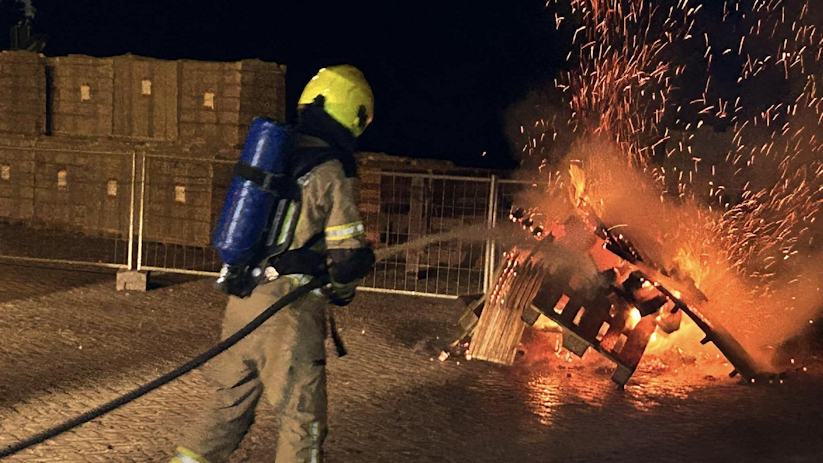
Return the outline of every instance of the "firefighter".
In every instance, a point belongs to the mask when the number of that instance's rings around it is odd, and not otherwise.
[[[257,403],[263,396],[276,407],[280,423],[275,462],[322,462],[322,445],[327,432],[327,408],[324,340],[327,334],[326,302],[345,307],[354,298],[356,285],[371,269],[374,263],[374,254],[366,242],[364,228],[352,191],[352,182],[356,175],[354,153],[357,139],[373,118],[373,94],[362,73],[351,65],[322,68],[306,86],[298,102],[299,123],[291,159],[291,172],[301,188],[302,206],[291,250],[284,255],[299,266],[319,254],[325,259],[332,283],[283,309],[237,345],[204,366],[204,373],[213,389],[212,401],[201,420],[192,423],[188,438],[170,463],[219,463],[227,461],[253,423]],[[221,334],[225,339],[290,291],[309,281],[314,276],[303,272],[275,272],[271,266],[266,273],[270,281],[257,287],[249,298],[229,297]]]

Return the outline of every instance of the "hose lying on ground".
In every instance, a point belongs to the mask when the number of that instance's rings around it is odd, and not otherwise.
[[[328,277],[321,277],[295,289],[273,304],[249,323],[233,335],[176,369],[128,393],[52,428],[46,430],[26,439],[11,445],[0,451],[0,460],[59,435],[78,426],[93,420],[130,402],[174,380],[205,363],[231,347],[244,338],[283,308],[318,288],[325,286],[328,282]]]
[[[178,378],[205,363],[231,347],[251,333],[280,310],[290,304],[314,290],[322,287],[329,283],[328,276],[315,279],[305,285],[295,289],[273,304],[248,324],[231,336],[178,368],[128,393],[52,428],[48,429],[0,450],[0,460],[26,449],[34,446],[99,417],[116,409]],[[466,230],[461,230],[440,234],[416,240],[402,245],[381,249],[376,252],[377,260],[381,260],[408,249],[422,247],[437,241],[442,241],[456,238],[462,236]]]

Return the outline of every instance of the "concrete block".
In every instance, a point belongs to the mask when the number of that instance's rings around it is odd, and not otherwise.
[[[122,270],[117,272],[116,283],[116,287],[117,291],[140,291],[145,292],[148,286],[149,272],[144,272],[129,270]]]

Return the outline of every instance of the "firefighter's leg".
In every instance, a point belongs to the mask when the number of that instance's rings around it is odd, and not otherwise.
[[[325,301],[313,296],[308,296],[285,310],[270,328],[271,342],[266,345],[264,366],[260,369],[267,397],[277,409],[280,422],[277,451],[275,460],[279,463],[314,463],[322,461],[322,445],[327,432],[327,407],[324,339],[326,334]]]
[[[240,354],[229,350],[208,363],[203,370],[212,393],[199,420],[193,422],[184,446],[200,455],[211,463],[220,463],[228,460],[229,456],[239,445],[254,419],[255,408],[262,393],[262,384],[259,377],[259,373],[252,362],[245,361]]]
[[[201,419],[193,422],[188,437],[184,442],[184,447],[200,455],[211,463],[219,463],[227,461],[232,452],[237,448],[254,420],[255,409],[263,390],[260,372],[265,344],[269,341],[261,327],[236,345],[203,366],[203,372],[213,392],[209,402],[203,411]],[[273,290],[274,284],[262,286],[247,299],[231,298],[227,307],[223,325],[222,339],[227,338],[245,325],[281,297],[281,291]]]
[[[275,461],[287,463],[319,463],[323,461],[323,451],[322,447],[328,431],[327,416],[326,376],[325,365],[318,364],[295,366],[290,377],[291,384],[287,385],[281,390],[285,397],[280,415],[280,430]]]

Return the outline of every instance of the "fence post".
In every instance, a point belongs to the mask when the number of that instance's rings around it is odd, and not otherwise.
[[[147,166],[147,157],[145,151],[142,154],[141,171],[140,194],[139,220],[138,225],[138,232],[137,261],[136,270],[141,270],[142,266],[142,255],[145,215],[145,195],[147,174],[146,170]]]
[[[495,266],[495,241],[491,235],[491,231],[496,227],[496,221],[499,183],[497,175],[492,175],[489,185],[489,198],[488,205],[487,228],[489,235],[486,241],[486,245],[483,288],[484,292],[488,292],[492,284],[491,280],[494,274]]]
[[[134,236],[135,214],[135,188],[137,179],[136,172],[136,151],[132,150],[131,155],[132,160],[131,181],[130,203],[129,216],[128,247],[128,251],[127,266],[129,271],[135,270],[133,254],[134,252]]]

